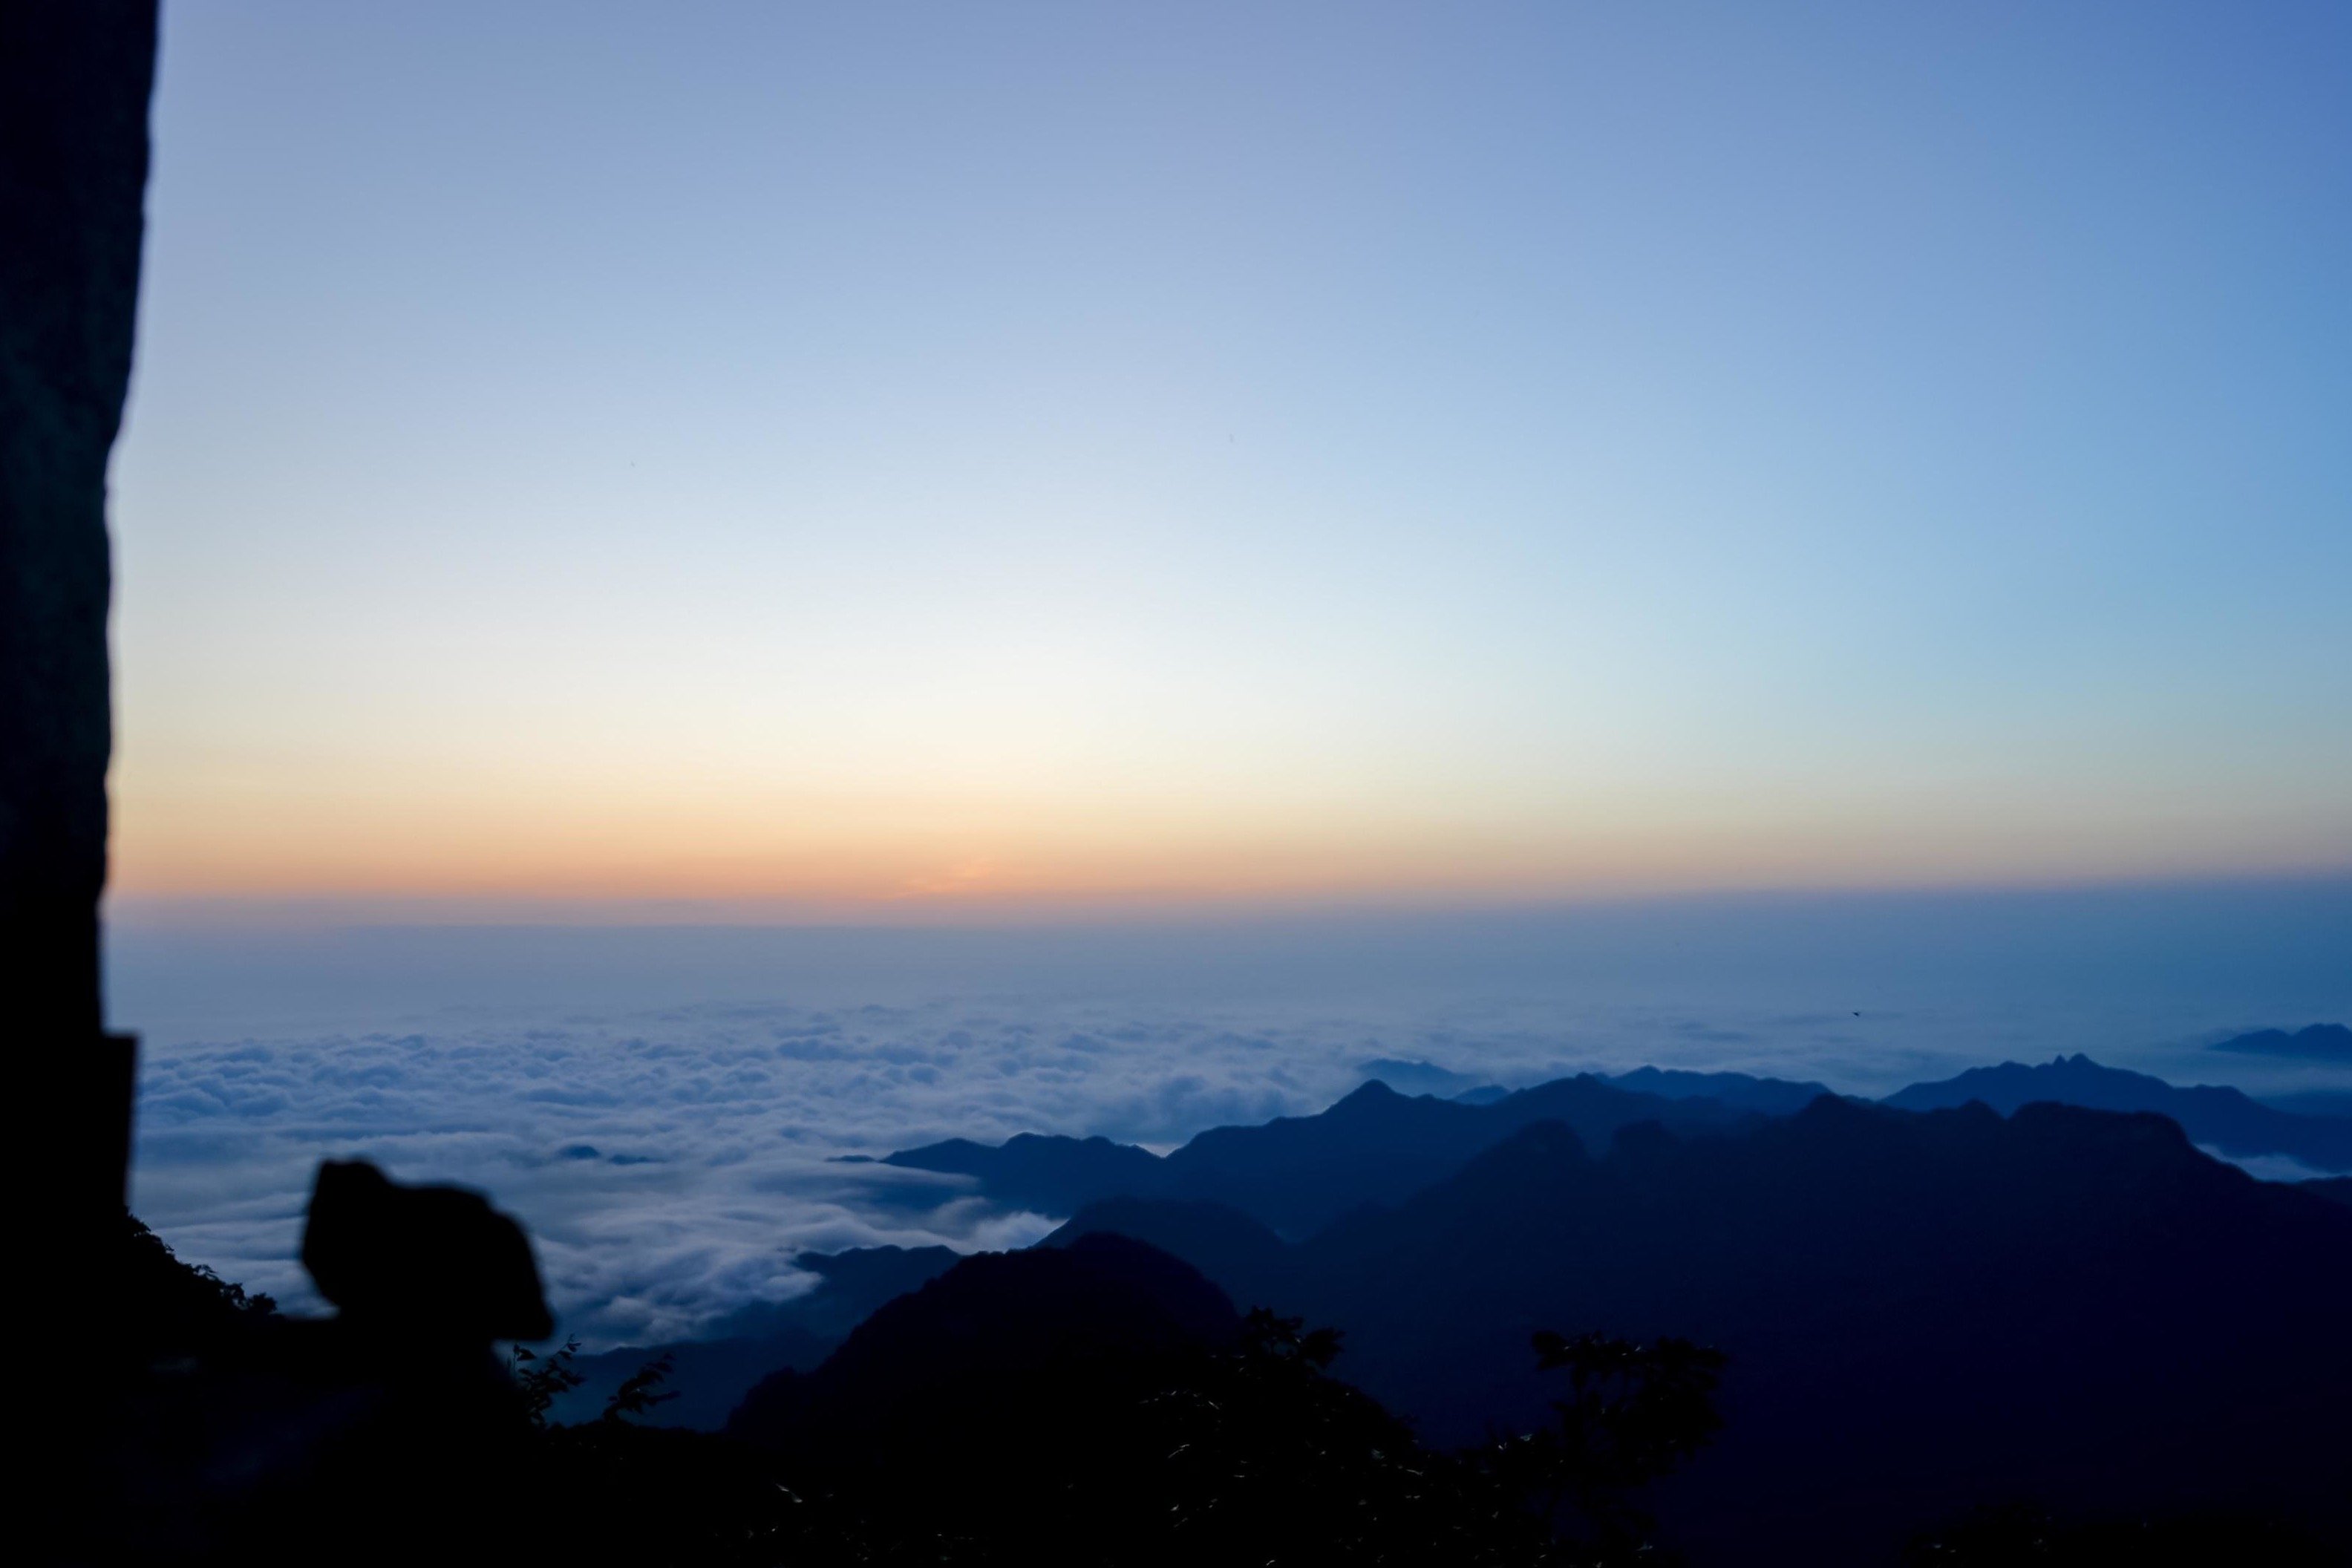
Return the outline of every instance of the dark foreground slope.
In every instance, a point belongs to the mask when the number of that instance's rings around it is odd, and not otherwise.
[[[1530,1329],[1563,1323],[1643,1339],[1683,1334],[1728,1352],[1721,1443],[1665,1500],[1683,1539],[1711,1562],[1886,1561],[1905,1532],[1988,1501],[2032,1497],[2070,1511],[2242,1510],[2306,1521],[2343,1540],[2352,1535],[2352,1210],[2208,1160],[2168,1121],[2035,1104],[2005,1120],[1983,1107],[1916,1115],[1830,1100],[1738,1137],[1681,1137],[1634,1128],[1601,1159],[1560,1124],[1535,1124],[1395,1210],[1356,1215],[1270,1264],[1240,1216],[1153,1215],[1146,1204],[1114,1217],[1216,1272],[1244,1259],[1250,1298],[1343,1328],[1349,1347],[1336,1369],[1445,1444],[1538,1418],[1519,1360]]]
[[[926,1458],[946,1461],[975,1436],[941,1422],[942,1411],[992,1410],[1003,1422],[1040,1381],[1189,1346],[1221,1345],[1239,1332],[1239,1319],[1225,1294],[1186,1262],[1129,1238],[1104,1233],[1052,1254],[981,1254],[877,1310],[813,1373],[781,1372],[761,1382],[727,1424],[731,1435],[811,1458],[886,1436],[902,1456],[911,1445]]]
[[[773,1466],[770,1500],[751,1511],[785,1562],[1168,1568],[1249,1563],[1254,1568],[1587,1568],[1649,1561],[1653,1524],[1639,1504],[1645,1486],[1701,1453],[1713,1432],[1717,1357],[1689,1345],[1643,1346],[1557,1336],[1521,1348],[1521,1377],[1532,1392],[1595,1394],[1537,1434],[1454,1453],[1435,1451],[1362,1392],[1328,1375],[1336,1337],[1261,1311],[1242,1319],[1213,1283],[1173,1256],[1119,1235],[1094,1233],[1055,1248],[976,1257],[878,1312],[814,1373],[771,1378],[729,1425],[730,1447]],[[651,1454],[650,1444],[695,1436],[609,1427],[604,1452]]]

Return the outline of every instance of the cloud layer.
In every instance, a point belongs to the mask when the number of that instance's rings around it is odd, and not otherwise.
[[[2178,941],[2122,945],[2114,962],[2066,952],[2069,931],[2113,932],[2115,919],[2022,919],[2006,904],[1965,925],[1939,904],[1906,926],[1877,910],[1807,918],[1807,905],[1738,915],[1736,943],[1685,917],[1604,910],[1579,922],[1452,921],[1412,928],[946,934],[459,929],[115,936],[112,1016],[145,1036],[133,1194],[140,1213],[188,1258],[298,1302],[305,1292],[295,1254],[311,1171],[321,1157],[370,1157],[399,1179],[461,1182],[482,1189],[530,1226],[558,1312],[590,1346],[688,1335],[742,1305],[805,1289],[797,1252],[887,1242],[984,1247],[1025,1242],[1058,1216],[1000,1212],[945,1178],[839,1161],[952,1135],[994,1141],[1022,1131],[1091,1133],[1167,1147],[1208,1126],[1319,1110],[1379,1062],[1431,1064],[1413,1089],[1655,1065],[1801,1077],[1872,1095],[1987,1062],[2076,1051],[2182,1081],[2235,1080],[2252,1090],[2342,1088],[2340,1075],[2205,1050],[2229,1033],[2352,1012],[2334,964],[2300,964],[2287,985],[2250,959],[2218,964],[2211,921]],[[2205,953],[2204,967],[2173,960],[2171,946]],[[2262,961],[2285,949],[2265,930]]]
[[[185,1044],[150,1051],[142,1079],[135,1201],[177,1247],[253,1286],[303,1300],[295,1248],[310,1172],[320,1157],[369,1157],[400,1178],[457,1181],[485,1189],[531,1226],[559,1311],[591,1344],[687,1334],[746,1301],[790,1296],[807,1283],[788,1260],[801,1249],[940,1241],[964,1248],[1017,1245],[1043,1233],[1055,1217],[998,1212],[944,1178],[838,1161],[952,1134],[995,1140],[1023,1131],[1090,1132],[1167,1146],[1207,1126],[1318,1110],[1358,1081],[1364,1063],[1405,1046],[1480,1080],[1526,1081],[1577,1066],[1559,1030],[1309,1018],[1256,1024],[1137,1016],[1092,1007],[1035,1007],[1025,1015],[940,1005],[824,1010],[746,1004],[595,1016],[463,1021],[424,1031]],[[1664,1035],[1721,1051],[1720,1030],[1693,1029]]]

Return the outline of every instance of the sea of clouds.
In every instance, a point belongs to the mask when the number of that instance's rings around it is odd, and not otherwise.
[[[1885,907],[1862,914],[1738,910],[1702,921],[1635,910],[1603,925],[1572,920],[978,932],[117,926],[110,991],[115,1022],[144,1033],[133,1178],[134,1207],[184,1256],[296,1304],[310,1304],[295,1255],[312,1171],[320,1158],[371,1158],[396,1177],[478,1187],[530,1226],[563,1327],[592,1347],[693,1336],[742,1306],[808,1289],[795,1254],[879,1243],[1023,1246],[1063,1217],[998,1209],[946,1178],[852,1161],[950,1135],[994,1141],[1023,1131],[1095,1134],[1168,1148],[1208,1126],[1318,1110],[1360,1081],[1371,1061],[1426,1062],[1467,1079],[1517,1086],[1573,1071],[1656,1065],[1757,1071],[1872,1094],[1984,1062],[2076,1051],[2176,1079],[2292,1089],[2342,1083],[2320,1069],[2216,1056],[2203,1047],[2236,1029],[2352,1014],[2352,986],[2314,942],[2245,939],[2243,963],[2185,964],[2159,941],[2051,943],[2065,920],[1991,942],[1944,908],[1893,941]]]

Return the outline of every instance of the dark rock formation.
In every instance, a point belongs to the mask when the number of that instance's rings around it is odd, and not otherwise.
[[[23,1373],[32,1406],[63,1413],[63,1428],[33,1444],[18,1481],[29,1506],[19,1530],[38,1560],[90,1505],[90,1458],[108,1437],[109,1409],[79,1398],[86,1358],[122,1337],[142,1255],[120,1228],[132,1097],[132,1042],[102,1030],[98,909],[106,872],[107,776],[111,729],[107,626],[110,589],[105,476],[128,385],[140,264],[156,26],[155,0],[12,0],[0,5],[0,955],[15,1100],[26,1109],[18,1247],[45,1277],[82,1292],[72,1310],[43,1321],[43,1348]]]
[[[413,1186],[394,1184],[365,1162],[323,1162],[319,1169],[302,1244],[302,1261],[320,1293],[353,1322],[418,1340],[471,1342],[543,1339],[554,1331],[529,1241],[521,1227],[476,1193],[449,1185]]]
[[[464,1542],[469,1559],[495,1559],[525,1543],[530,1521],[513,1509],[509,1491],[535,1454],[525,1403],[490,1352],[490,1335],[548,1326],[526,1240],[515,1226],[470,1193],[394,1186],[368,1166],[331,1167],[310,1235],[318,1283],[348,1309],[332,1319],[296,1318],[176,1258],[136,1220],[117,1212],[109,1274],[127,1289],[117,1333],[78,1362],[66,1409],[89,1415],[51,1504],[32,1562],[194,1563],[312,1559],[360,1563],[408,1563]]]
[[[42,1251],[77,1246],[82,1262],[100,1258],[121,1197],[131,1100],[130,1044],[101,1033],[97,907],[105,879],[110,699],[107,628],[110,586],[105,478],[130,377],[148,159],[147,114],[156,42],[155,0],[18,0],[0,7],[0,952],[5,952],[16,1094],[37,1110],[45,1136],[44,1205],[58,1228]]]

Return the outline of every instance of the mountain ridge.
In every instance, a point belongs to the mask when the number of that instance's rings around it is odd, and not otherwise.
[[[2156,1113],[2175,1120],[2196,1143],[2211,1145],[2231,1156],[2284,1155],[2326,1173],[2352,1171],[2352,1121],[2300,1115],[2265,1106],[2232,1088],[2214,1086],[2179,1087],[2152,1076],[2105,1067],[2079,1053],[2034,1066],[2012,1062],[1969,1069],[1948,1079],[1914,1084],[1879,1102],[1904,1110],[1949,1109],[1975,1099],[2007,1115],[2028,1102],[2042,1100],[2097,1110]]]
[[[1528,1325],[1561,1322],[1637,1337],[1684,1334],[1728,1352],[1722,1448],[1661,1502],[1696,1546],[1756,1560],[1758,1531],[1779,1542],[1761,1561],[1858,1561],[1890,1555],[1902,1527],[1991,1498],[2038,1495],[2073,1508],[2276,1507],[2352,1527],[2324,1468],[2342,1457],[2338,1412],[2352,1396],[2352,1355],[2336,1314],[2352,1289],[2352,1213],[2322,1194],[2260,1181],[2200,1153],[2168,1118],[2032,1102],[2006,1118],[1982,1103],[1923,1113],[1829,1097],[1733,1138],[1629,1125],[1600,1154],[1564,1123],[1534,1122],[1396,1208],[1364,1210],[1270,1257],[1242,1225],[1155,1215],[1148,1200],[1071,1222],[1129,1225],[1235,1295],[1344,1331],[1339,1372],[1443,1443],[1538,1419],[1515,1359]]]

